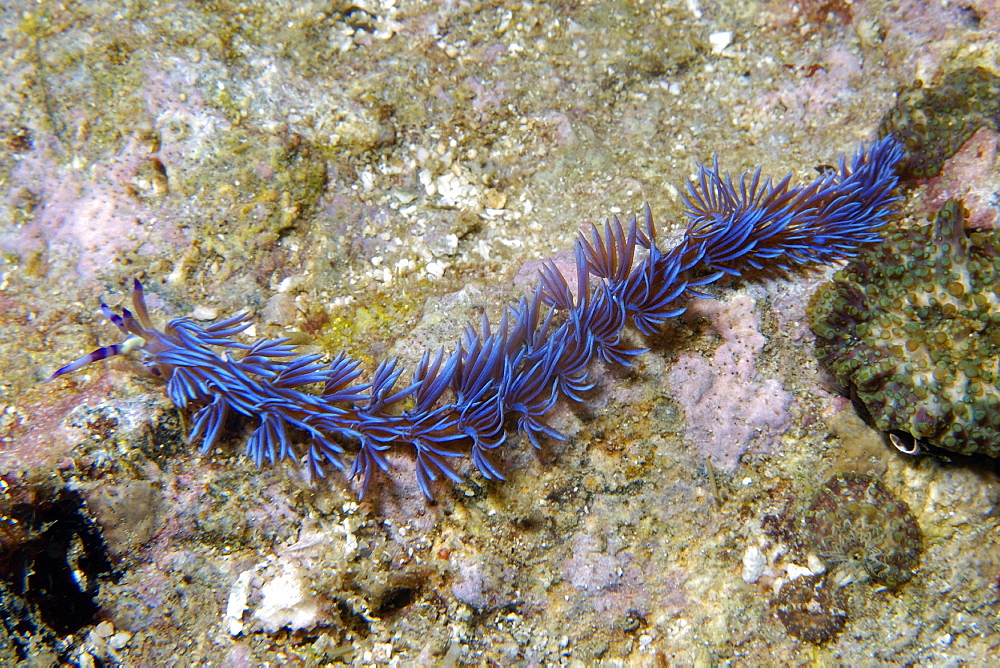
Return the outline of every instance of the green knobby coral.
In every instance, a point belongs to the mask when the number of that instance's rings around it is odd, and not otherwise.
[[[947,73],[927,88],[920,81],[899,91],[896,105],[882,118],[878,135],[883,137],[891,133],[903,144],[906,155],[900,166],[900,174],[905,177],[928,178],[940,173],[946,160],[956,153],[978,128],[987,127],[997,130],[1000,122],[1000,78],[984,67],[964,67]]]
[[[1000,456],[1000,391],[997,386],[1000,348],[1000,232],[965,232],[965,209],[953,199],[944,205],[931,224],[888,231],[884,243],[867,249],[817,292],[809,308],[810,326],[817,338],[817,355],[852,398],[864,405],[878,430],[911,436],[918,441],[959,453]]]

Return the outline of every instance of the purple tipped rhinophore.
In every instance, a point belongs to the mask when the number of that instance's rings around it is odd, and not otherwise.
[[[561,396],[577,403],[593,385],[587,368],[596,356],[606,363],[628,364],[647,349],[631,347],[620,335],[629,323],[646,335],[684,311],[686,302],[722,276],[752,271],[778,273],[800,265],[832,262],[853,256],[860,245],[878,241],[877,232],[893,213],[901,147],[888,136],[805,186],[792,187],[790,176],[774,184],[756,171],[735,181],[719,172],[717,161],[710,168],[702,167],[685,200],[689,222],[680,244],[665,253],[656,246],[655,230],[648,205],[641,222],[634,217],[624,226],[616,216],[577,240],[575,292],[553,263],[545,264],[533,296],[506,310],[496,328],[484,319],[478,330],[470,325],[453,350],[424,354],[406,385],[395,359],[383,360],[367,383],[359,383],[359,363],[339,353],[328,366],[316,355],[297,355],[287,338],[244,344],[232,339],[251,325],[245,312],[204,328],[188,318],[172,318],[161,331],[152,326],[138,279],[132,285],[132,310],[116,314],[102,304],[102,312],[128,337],[121,343],[99,349],[55,371],[51,379],[102,359],[136,350],[147,367],[166,381],[166,394],[178,408],[195,410],[188,441],[200,441],[203,454],[218,441],[227,417],[234,412],[258,423],[244,450],[258,465],[287,458],[301,461],[309,478],[322,477],[331,466],[361,481],[361,496],[371,488],[377,470],[388,471],[390,450],[412,450],[421,491],[430,500],[434,483],[442,478],[461,482],[451,462],[467,455],[486,479],[504,480],[498,461],[510,426],[538,448],[541,437],[564,438],[542,419]],[[217,350],[243,351],[239,360]],[[319,391],[303,391],[313,384]]]

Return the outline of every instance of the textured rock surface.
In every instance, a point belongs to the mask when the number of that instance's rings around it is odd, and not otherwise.
[[[94,366],[54,383],[40,384],[57,366],[109,340],[96,300],[119,306],[127,280],[142,277],[155,318],[255,310],[258,336],[290,336],[314,350],[377,360],[391,350],[405,357],[455,340],[465,322],[515,300],[538,260],[568,249],[581,222],[651,206],[667,239],[680,222],[678,188],[714,151],[733,172],[762,165],[765,173],[803,178],[873,135],[901,86],[928,81],[954,61],[996,62],[1000,17],[995,2],[881,2],[443,3],[426,1],[288,2],[255,3],[11,2],[0,13],[5,84],[0,89],[0,466],[9,490],[68,486],[103,533],[121,575],[95,588],[100,622],[81,621],[70,647],[43,633],[16,638],[0,625],[0,662],[211,663],[569,663],[944,663],[988,664],[998,644],[996,473],[901,457],[835,425],[849,404],[825,391],[805,323],[805,296],[823,276],[719,288],[727,309],[736,294],[752,297],[748,344],[727,339],[710,325],[725,313],[671,323],[634,370],[597,369],[601,384],[580,411],[557,407],[553,417],[569,441],[513,450],[509,481],[499,486],[476,477],[428,507],[409,474],[359,505],[339,479],[308,489],[291,469],[258,469],[237,455],[239,435],[201,458],[181,441],[182,421],[155,383],[126,361]],[[815,572],[778,518],[800,513],[819,484],[847,465],[841,458],[877,466],[887,489],[908,504],[924,534],[924,553],[915,577],[896,593],[855,582],[844,630],[816,647],[804,647],[774,615],[775,585]],[[753,428],[732,474],[704,464],[720,441],[692,442],[698,419],[677,400],[671,380],[679,359],[703,362],[708,386],[731,387],[730,366],[710,364],[720,349],[750,356],[755,380],[780,384],[782,405],[761,449]],[[285,563],[294,571],[301,603],[315,606],[303,629],[268,631],[281,617],[257,614],[263,602],[280,602]],[[751,544],[759,550],[753,584],[743,581],[742,557]],[[732,42],[714,52],[712,35],[728,32]],[[60,554],[79,559],[74,540]]]

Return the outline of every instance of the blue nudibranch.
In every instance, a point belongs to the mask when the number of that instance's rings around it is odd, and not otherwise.
[[[702,167],[685,200],[689,222],[680,244],[668,251],[660,250],[648,205],[640,224],[634,216],[626,226],[615,217],[576,240],[576,291],[549,261],[532,296],[507,309],[495,327],[484,318],[478,330],[469,324],[454,351],[425,352],[406,384],[395,358],[382,361],[367,382],[361,382],[360,363],[339,353],[328,365],[317,354],[299,355],[285,337],[246,344],[232,338],[250,326],[246,313],[203,327],[186,317],[171,319],[161,331],[150,322],[139,280],[133,280],[132,309],[116,314],[102,304],[103,313],[128,337],[121,343],[101,348],[55,371],[54,378],[101,359],[138,350],[147,368],[165,380],[167,396],[180,409],[195,408],[189,439],[207,453],[218,440],[228,415],[236,413],[258,422],[244,450],[258,465],[287,458],[300,461],[311,480],[332,467],[361,480],[361,496],[369,490],[376,470],[387,471],[389,449],[412,448],[419,485],[428,500],[439,477],[462,481],[448,461],[468,454],[485,479],[504,480],[496,451],[505,442],[510,422],[538,449],[540,437],[564,438],[542,420],[561,396],[577,403],[593,385],[587,369],[595,355],[605,362],[627,365],[646,349],[631,347],[620,336],[629,323],[646,336],[683,311],[685,302],[725,274],[738,275],[749,270],[777,273],[798,265],[833,262],[853,256],[860,245],[879,241],[878,230],[894,212],[897,165],[904,154],[890,135],[804,186],[790,187],[790,174],[775,185],[757,171],[736,181],[721,174],[716,160],[711,168]],[[303,391],[314,384],[320,391]]]

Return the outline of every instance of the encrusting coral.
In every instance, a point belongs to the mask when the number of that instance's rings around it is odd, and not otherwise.
[[[945,163],[979,128],[988,127],[997,130],[1000,122],[1000,78],[984,67],[964,67],[946,73],[926,88],[920,80],[899,91],[896,104],[882,119],[879,129],[880,136],[893,135],[901,142],[905,155],[899,166],[900,175],[905,178],[930,178],[940,173]]]
[[[815,295],[809,309],[810,325],[817,337],[817,352],[822,362],[855,400],[863,404],[878,430],[889,432],[906,446],[914,440],[959,453],[1000,456],[1000,392],[998,388],[1000,351],[1000,232],[966,232],[962,205],[953,200],[944,205],[931,224],[888,231],[884,243],[864,250]]]
[[[922,533],[907,504],[894,496],[877,476],[853,472],[843,472],[834,475],[819,486],[807,501],[808,505],[788,523],[794,530],[783,535],[795,554],[809,562],[816,558],[820,564],[811,568],[811,574],[793,577],[782,585],[773,603],[777,616],[789,633],[800,640],[819,644],[839,633],[857,610],[856,602],[862,591],[855,588],[849,596],[848,584],[869,581],[877,587],[899,588],[913,578],[922,555]]]
[[[485,318],[478,329],[470,325],[453,351],[426,352],[406,385],[396,359],[383,360],[368,382],[360,383],[359,363],[339,353],[328,366],[319,355],[296,355],[287,338],[244,344],[232,338],[250,327],[246,313],[202,328],[189,318],[173,318],[161,331],[153,326],[146,309],[141,285],[135,281],[132,293],[133,310],[116,314],[102,304],[105,315],[128,337],[122,343],[99,349],[54,372],[53,378],[110,356],[138,350],[148,368],[167,382],[166,393],[178,408],[196,407],[189,441],[201,440],[203,453],[217,442],[229,414],[236,413],[260,422],[246,444],[246,454],[258,462],[301,458],[308,476],[320,476],[331,466],[361,480],[361,495],[370,488],[376,470],[389,470],[388,451],[408,447],[415,453],[417,481],[429,499],[436,479],[462,480],[449,461],[468,454],[485,479],[504,479],[495,452],[505,441],[509,421],[537,448],[540,436],[562,437],[542,420],[561,396],[576,402],[593,385],[587,369],[594,358],[625,365],[646,349],[630,346],[621,336],[629,323],[645,335],[684,311],[684,303],[724,275],[783,272],[798,265],[831,262],[853,256],[860,246],[879,240],[878,230],[894,212],[896,167],[903,154],[897,142],[888,136],[804,186],[792,187],[790,175],[775,184],[761,177],[759,169],[735,182],[717,168],[702,168],[686,199],[689,221],[681,242],[668,252],[659,249],[649,208],[641,224],[633,217],[627,226],[614,219],[575,243],[576,285],[572,288],[553,263],[545,265],[533,296],[508,309],[494,327]],[[320,386],[318,394],[302,391],[308,384]],[[308,442],[298,446],[296,433]]]

